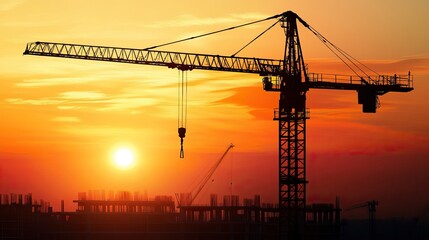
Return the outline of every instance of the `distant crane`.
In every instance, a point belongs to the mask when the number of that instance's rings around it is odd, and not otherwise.
[[[222,155],[214,164],[209,170],[202,180],[201,179],[200,183],[196,189],[196,191],[194,194],[193,191],[189,194],[189,200],[185,198],[186,199],[184,203],[183,200],[180,196],[180,194],[176,194],[176,198],[178,202],[179,206],[185,205],[188,206],[192,205],[194,201],[210,179],[220,165],[227,154],[230,150],[231,149],[236,146],[231,143],[227,148],[225,152]]]
[[[376,219],[375,215],[376,211],[376,207],[378,206],[378,201],[373,200],[371,201],[356,204],[344,210],[347,211],[348,211],[361,208],[368,208],[369,218],[368,217],[369,223],[369,236],[371,240],[375,239],[375,231]]]
[[[408,92],[414,90],[411,74],[388,76],[379,74],[369,68],[332,43],[292,11],[288,11],[271,17],[214,32],[143,49],[138,49],[85,45],[45,42],[38,42],[28,43],[24,52],[25,55],[33,55],[68,58],[138,64],[170,67],[185,71],[194,69],[258,74],[263,77],[263,88],[267,91],[280,92],[279,106],[274,112],[274,120],[279,121],[278,133],[279,167],[279,222],[281,238],[298,240],[303,238],[305,225],[306,193],[307,178],[306,173],[306,121],[309,117],[309,112],[306,106],[306,93],[310,88],[323,89],[354,90],[358,92],[358,103],[362,105],[363,112],[375,113],[378,106],[378,96],[391,92]],[[152,50],[155,48],[229,30],[276,18],[276,22],[250,42],[247,46],[276,24],[280,24],[285,33],[286,41],[283,60],[278,60],[236,56],[244,47],[231,56],[226,56]],[[329,48],[339,59],[345,63],[356,76],[351,76],[309,73],[305,64],[298,33],[297,21],[307,28]],[[183,143],[185,130],[179,128],[179,135]],[[371,71],[376,75],[368,75],[364,70]]]

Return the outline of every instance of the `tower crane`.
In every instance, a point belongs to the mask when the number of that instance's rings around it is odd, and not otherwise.
[[[278,107],[274,112],[274,120],[279,121],[278,134],[279,220],[280,236],[290,239],[302,239],[304,235],[307,179],[306,174],[306,121],[309,117],[309,112],[306,106],[306,94],[309,89],[332,89],[357,91],[358,97],[358,103],[362,105],[363,112],[375,113],[378,106],[378,96],[391,92],[408,92],[414,90],[411,74],[390,76],[377,74],[371,76],[362,71],[365,66],[333,44],[291,10],[274,16],[237,27],[274,19],[279,23],[284,31],[286,40],[283,60],[279,60],[250,57],[227,56],[193,53],[153,50],[157,47],[168,45],[164,44],[149,48],[139,49],[73,44],[46,42],[36,42],[28,43],[24,52],[25,55],[32,55],[67,58],[160,66],[179,69],[183,71],[192,70],[204,70],[237,72],[253,74],[258,74],[263,77],[262,81],[264,90],[272,92],[279,92],[280,97]],[[356,76],[346,76],[308,73],[302,52],[298,31],[297,21],[312,32],[352,70]],[[197,38],[193,37],[186,40]]]
[[[348,211],[361,208],[368,208],[368,213],[369,213],[368,217],[369,225],[369,235],[370,239],[375,239],[375,218],[376,208],[378,205],[378,201],[373,200],[371,201],[364,202],[357,204],[356,204],[344,210],[347,211]]]
[[[181,202],[180,197],[180,196],[176,194],[176,198],[178,199],[179,205],[185,204],[186,205],[192,205],[194,201],[210,179],[213,175],[222,162],[225,157],[230,150],[234,147],[235,147],[232,143],[230,144],[229,144],[227,148],[220,158],[219,158],[209,170],[202,180],[201,180],[195,193],[191,192],[189,202],[183,203]]]

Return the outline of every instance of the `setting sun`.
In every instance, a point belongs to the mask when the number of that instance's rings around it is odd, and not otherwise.
[[[133,165],[134,161],[134,154],[130,149],[126,148],[121,148],[117,150],[116,150],[114,154],[114,161],[117,167],[125,169],[125,168],[129,168]]]

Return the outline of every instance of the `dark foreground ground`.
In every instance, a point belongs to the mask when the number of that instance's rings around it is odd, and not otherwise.
[[[341,229],[340,239],[349,240],[363,240],[367,239],[386,240],[412,240],[416,239],[421,240],[429,240],[429,219],[419,219],[391,218],[389,219],[380,219],[375,221],[374,235],[370,236],[369,232],[369,228],[368,219],[350,220],[343,220],[341,225]]]

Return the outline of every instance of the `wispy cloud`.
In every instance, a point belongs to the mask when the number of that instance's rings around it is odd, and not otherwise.
[[[9,98],[5,100],[7,103],[21,105],[59,105],[58,108],[64,110],[75,109],[79,107],[72,105],[76,104],[83,103],[82,100],[89,100],[84,103],[89,103],[93,100],[105,99],[106,97],[104,93],[97,92],[79,91],[75,91],[73,92],[66,92],[60,93],[58,97],[48,97],[37,99]]]
[[[77,126],[71,125],[69,127],[65,127],[60,129],[59,131],[70,134],[75,135],[87,136],[94,137],[110,137],[116,135],[131,135],[138,134],[139,130],[135,128],[119,127],[102,126],[94,125],[81,125]]]
[[[63,117],[56,117],[52,119],[52,121],[57,122],[76,123],[78,123],[82,121],[77,117],[65,116],[61,116]]]
[[[406,74],[408,71],[415,72],[429,73],[429,58],[407,58],[409,59],[393,60],[372,60],[360,61],[364,64],[373,70],[381,74],[393,74],[391,73]],[[310,72],[316,71],[317,72],[326,72],[345,73],[352,74],[350,70],[340,60],[324,59],[308,59],[307,62],[309,64],[309,68]],[[373,73],[368,69],[366,67],[360,66],[364,70],[370,74]]]
[[[70,92],[64,92],[60,94],[60,98],[71,100],[82,99],[102,99],[106,97],[107,96],[103,93],[97,92],[79,91],[74,91]]]
[[[263,19],[269,17],[265,15],[260,13],[245,13],[241,14],[232,14],[228,17],[204,18],[188,14],[179,16],[179,19],[172,20],[146,25],[145,27],[155,28],[166,27],[180,27],[201,26],[214,25],[227,24],[240,23],[244,23],[244,21],[249,21]]]
[[[83,108],[79,106],[67,105],[60,105],[62,106],[57,106],[58,109],[63,110],[73,110],[79,109]]]
[[[40,87],[53,86],[64,85],[81,84],[91,82],[99,80],[97,79],[86,77],[65,77],[63,78],[47,78],[39,79],[23,80],[23,81],[16,84],[16,86],[21,87]]]
[[[31,99],[13,98],[8,98],[10,99],[6,99],[5,101],[11,104],[24,105],[49,105],[60,104],[64,102],[60,100],[58,100],[47,98],[35,99]]]
[[[11,10],[17,6],[27,1],[25,0],[2,0],[0,4],[0,11],[7,11]]]
[[[102,102],[106,104],[102,107],[100,107],[96,110],[103,111],[114,111],[128,109],[136,109],[142,107],[155,105],[158,101],[156,99],[150,98],[115,98],[113,99]]]
[[[151,97],[138,97],[133,94],[129,94],[125,93],[108,96],[104,93],[99,92],[81,91],[74,91],[72,92],[64,92],[55,97],[35,99],[9,98],[5,100],[8,104],[25,105],[58,105],[57,108],[61,110],[91,109],[97,111],[117,111],[129,109],[137,109],[141,107],[156,105],[160,101]],[[64,120],[61,117],[60,120]]]

